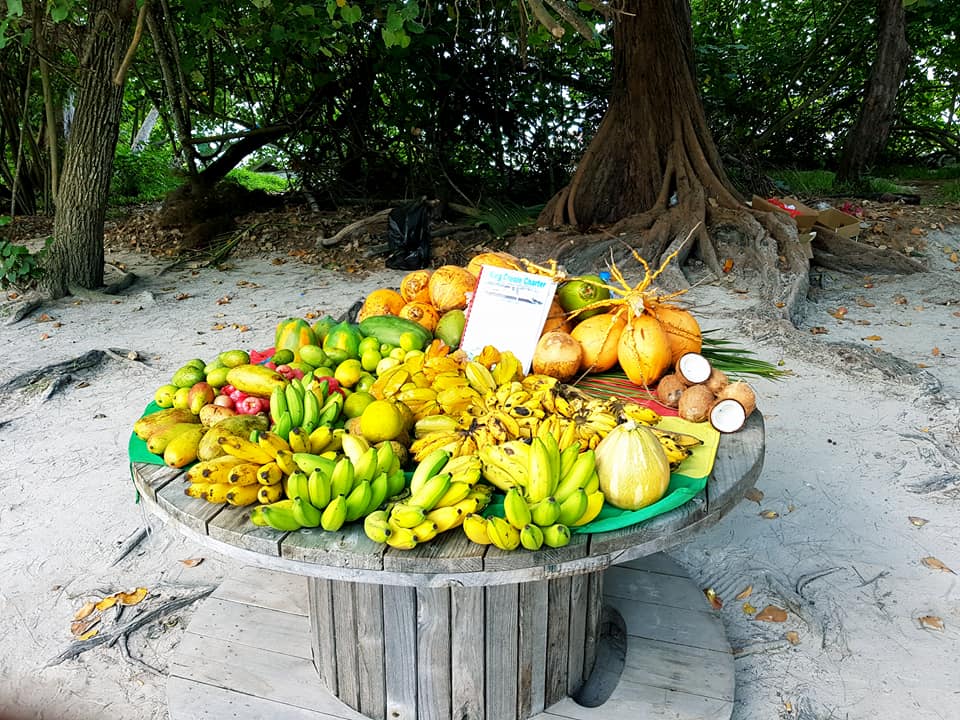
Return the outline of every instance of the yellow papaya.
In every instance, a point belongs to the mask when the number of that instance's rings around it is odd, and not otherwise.
[[[282,375],[271,369],[264,366],[247,364],[231,368],[227,374],[227,383],[237,389],[247,394],[262,397],[270,397],[274,388],[278,387],[282,389],[286,387],[287,381]]]

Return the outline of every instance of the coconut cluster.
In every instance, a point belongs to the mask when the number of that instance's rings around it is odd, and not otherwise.
[[[738,431],[756,407],[756,395],[748,383],[742,381],[730,382],[725,373],[711,366],[709,360],[699,353],[690,352],[681,355],[675,364],[673,372],[663,376],[658,384],[656,392],[658,401],[667,407],[676,408],[680,417],[691,422],[709,421],[717,431],[728,433]]]

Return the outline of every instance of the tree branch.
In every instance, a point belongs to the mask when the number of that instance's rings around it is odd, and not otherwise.
[[[148,6],[150,0],[144,0],[143,5],[140,7],[133,37],[121,64],[116,73],[113,81],[114,85],[119,87],[123,85],[128,71],[133,61],[138,46],[142,37],[144,24]]]
[[[562,38],[565,33],[565,29],[560,25],[556,21],[543,5],[540,0],[527,0],[527,3],[538,22],[548,29],[552,36],[557,39]]]
[[[562,0],[545,0],[548,5],[562,18],[569,24],[583,37],[587,40],[593,42],[595,35],[594,30],[583,18],[578,15]]]

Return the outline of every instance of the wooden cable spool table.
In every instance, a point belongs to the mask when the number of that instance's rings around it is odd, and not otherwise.
[[[452,719],[527,720],[576,692],[594,669],[602,614],[604,573],[610,567],[648,556],[683,542],[713,524],[735,506],[760,475],[764,453],[763,415],[755,411],[740,432],[722,437],[707,488],[683,506],[636,526],[599,534],[574,534],[570,545],[556,549],[507,552],[469,542],[462,532],[450,531],[410,551],[392,549],[367,539],[359,522],[332,533],[310,528],[284,534],[249,522],[249,509],[212,504],[185,496],[182,472],[159,465],[132,463],[131,473],[142,502],[153,514],[204,546],[251,566],[306,577],[311,654],[320,681],[331,694],[362,715],[377,720]]]

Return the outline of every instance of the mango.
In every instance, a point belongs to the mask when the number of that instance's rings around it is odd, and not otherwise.
[[[216,392],[212,385],[206,382],[198,382],[191,387],[188,392],[188,403],[187,408],[193,413],[199,415],[201,409],[206,405],[212,403],[216,396]]]
[[[218,359],[222,365],[231,368],[245,365],[250,363],[250,354],[243,350],[235,349],[222,352],[218,357]]]
[[[140,440],[145,440],[152,434],[162,427],[184,422],[190,422],[199,423],[199,419],[187,410],[174,408],[168,408],[143,416],[134,423],[134,432]]]

